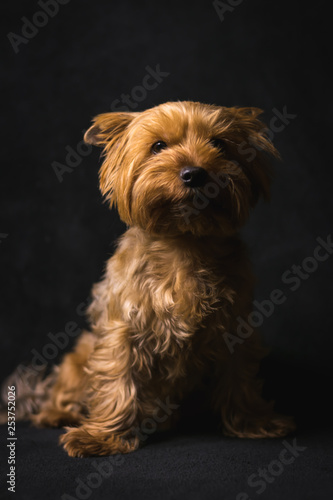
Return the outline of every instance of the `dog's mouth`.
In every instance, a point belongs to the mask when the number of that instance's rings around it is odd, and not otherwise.
[[[195,209],[202,211],[206,209],[214,209],[221,210],[224,204],[223,197],[219,194],[216,195],[208,192],[201,188],[195,188],[182,199],[182,204],[190,206]]]
[[[230,179],[226,177],[220,179],[216,176],[213,178],[209,177],[209,181],[203,186],[191,188],[187,188],[187,190],[184,194],[181,201],[181,205],[186,205],[196,210],[202,211],[211,210],[221,212],[226,208],[227,200],[230,196],[228,186],[230,183]]]

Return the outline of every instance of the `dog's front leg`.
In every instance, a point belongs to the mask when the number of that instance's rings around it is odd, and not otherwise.
[[[247,438],[257,438],[280,437],[289,433],[295,429],[293,418],[275,413],[272,402],[268,402],[261,397],[262,383],[257,377],[260,361],[263,356],[264,350],[260,344],[259,338],[254,334],[252,338],[245,341],[243,345],[236,346],[235,352],[230,353],[220,373],[215,402],[222,418],[223,430],[225,435]]]
[[[137,412],[137,389],[132,376],[129,325],[121,321],[113,321],[108,327],[108,331],[104,333],[101,339],[96,345],[88,364],[88,382],[89,392],[87,396],[87,404],[88,414],[83,420],[81,425],[77,428],[68,428],[66,433],[60,437],[60,441],[70,456],[108,455],[118,453],[127,453],[139,447],[139,438],[130,433],[136,422]]]

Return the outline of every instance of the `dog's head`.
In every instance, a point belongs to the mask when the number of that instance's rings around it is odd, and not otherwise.
[[[100,186],[102,193],[112,205],[116,204],[121,219],[129,225],[136,225],[155,233],[192,233],[199,236],[209,234],[230,234],[236,230],[246,221],[250,208],[255,205],[260,196],[269,197],[270,171],[267,161],[268,155],[279,156],[266,134],[267,128],[258,118],[261,110],[254,108],[221,107],[186,101],[182,102],[169,102],[141,112],[112,112],[98,115],[85,135],[85,142],[104,147],[104,161],[100,170]]]

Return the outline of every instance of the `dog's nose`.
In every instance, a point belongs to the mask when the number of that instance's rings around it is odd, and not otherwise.
[[[180,177],[183,182],[185,186],[192,187],[199,187],[204,185],[207,178],[207,172],[204,168],[200,167],[193,167],[185,166],[180,172]]]

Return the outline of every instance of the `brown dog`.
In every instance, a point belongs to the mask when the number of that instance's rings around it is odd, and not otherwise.
[[[177,404],[205,380],[210,380],[212,408],[220,414],[225,435],[254,438],[283,436],[293,428],[292,419],[274,414],[271,404],[261,399],[261,385],[256,378],[259,363],[264,353],[256,333],[230,351],[226,335],[236,335],[237,317],[246,320],[251,311],[253,280],[245,249],[237,234],[260,196],[268,197],[270,174],[266,159],[269,154],[277,156],[276,150],[265,134],[265,127],[258,117],[260,110],[253,108],[225,108],[193,102],[170,102],[139,113],[123,112],[98,115],[85,135],[86,142],[104,147],[104,160],[100,172],[100,189],[111,205],[117,206],[121,218],[130,227],[121,239],[114,255],[108,262],[104,279],[93,288],[93,301],[89,309],[91,332],[82,334],[73,352],[67,355],[54,373],[54,380],[46,400],[32,418],[36,424],[51,426],[74,425],[60,439],[70,456],[106,455],[134,450],[141,444],[137,430],[143,422],[164,422],[159,402],[167,400]]]

